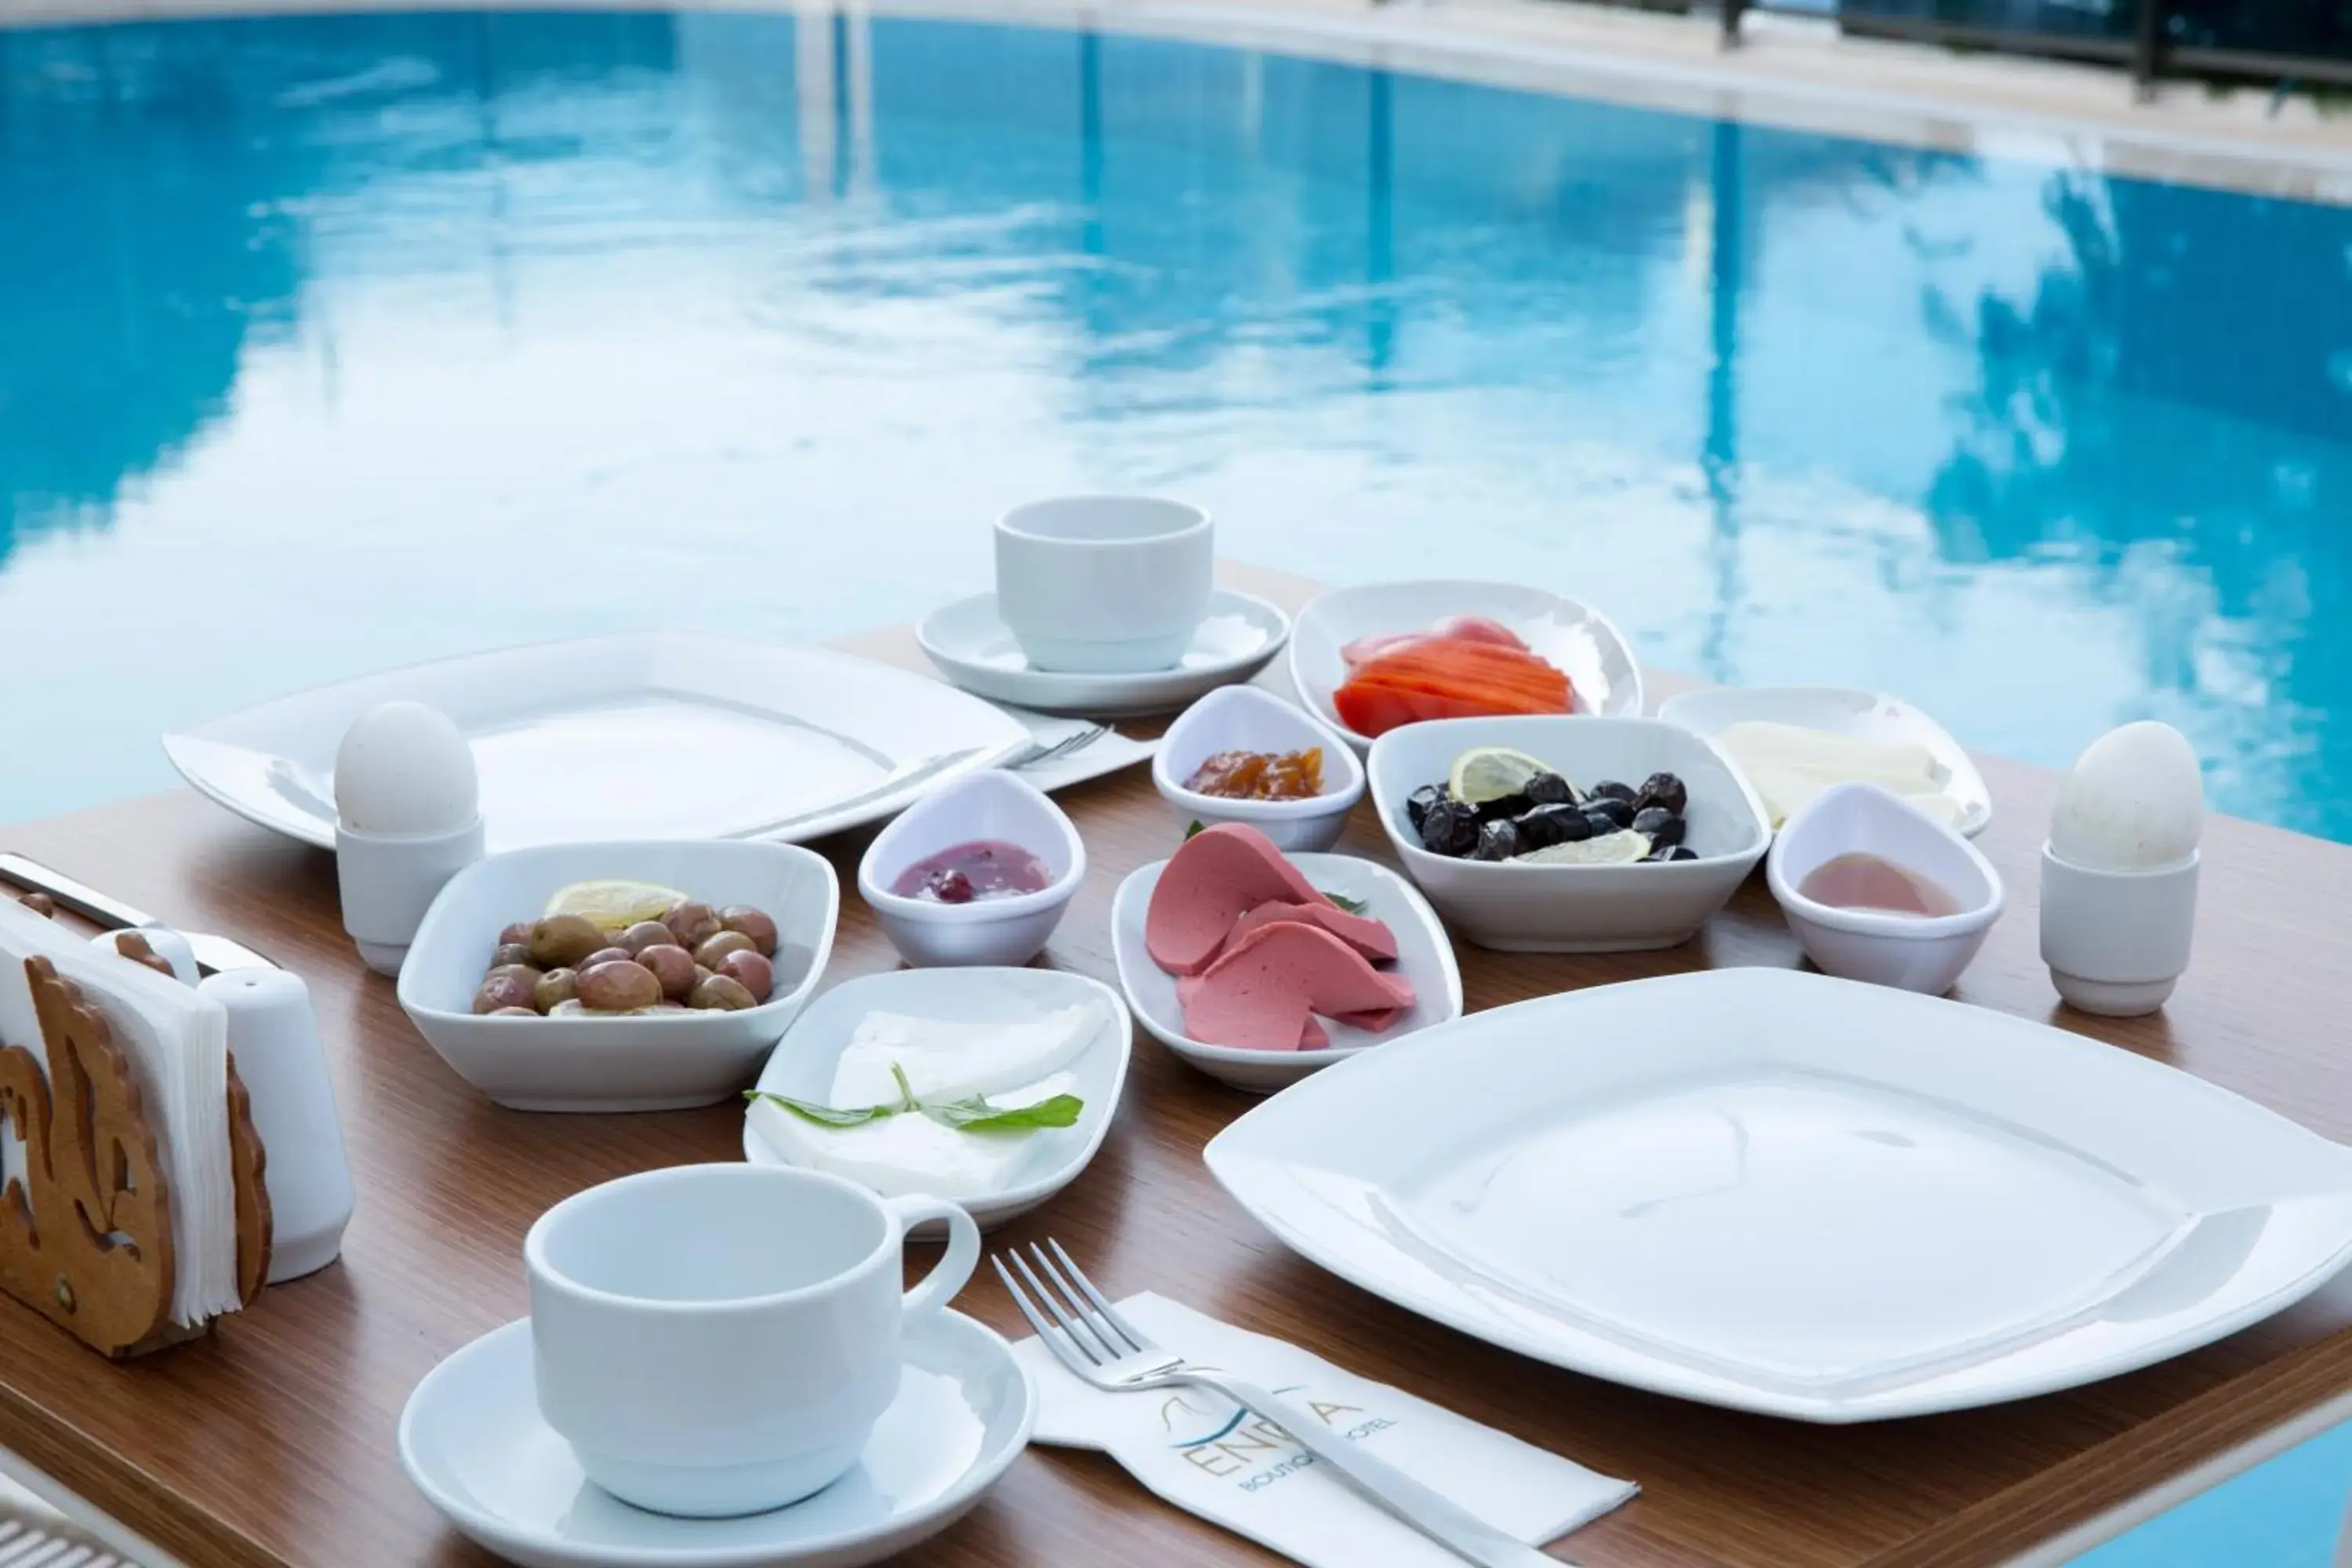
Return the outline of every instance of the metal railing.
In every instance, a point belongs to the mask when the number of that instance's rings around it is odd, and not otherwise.
[[[2094,61],[2121,66],[2145,89],[2165,77],[2183,76],[2352,86],[2352,18],[2335,22],[2332,53],[2240,47],[2186,39],[2194,24],[2188,0],[2123,0],[2130,14],[2130,27],[2113,34],[2021,27],[1967,20],[1965,3],[1938,5],[1945,15],[1909,16],[1841,4],[1832,9],[1782,0],[1718,0],[1725,44],[1738,44],[1745,17],[1757,12],[1791,12],[1820,19],[1832,16],[1847,34],[1967,48]],[[2281,6],[2312,7],[2306,16],[2316,15],[2334,0],[2274,0]],[[1655,5],[1656,0],[1616,0],[1619,4]]]

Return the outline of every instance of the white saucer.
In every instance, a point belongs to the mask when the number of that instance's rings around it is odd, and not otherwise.
[[[567,1443],[543,1423],[536,1401],[530,1323],[522,1319],[486,1335],[446,1358],[416,1386],[404,1411],[397,1437],[404,1468],[427,1500],[469,1539],[509,1561],[537,1568],[853,1568],[899,1553],[942,1530],[974,1505],[1027,1444],[1037,1407],[1034,1388],[1002,1338],[971,1319],[949,1310],[908,1330],[901,1392],[879,1422],[857,1468],[813,1498],[786,1509],[739,1519],[690,1521],[639,1511],[587,1482]]]
[[[1250,679],[1283,648],[1290,634],[1290,621],[1281,609],[1265,599],[1221,588],[1213,593],[1207,615],[1178,665],[1170,669],[1126,674],[1050,673],[1032,668],[998,614],[995,594],[982,594],[952,603],[926,617],[917,628],[918,643],[953,684],[984,698],[1048,711],[1082,713],[1097,718],[1126,717],[1177,710],[1213,689]]]

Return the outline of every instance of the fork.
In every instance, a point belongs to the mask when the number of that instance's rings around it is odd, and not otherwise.
[[[1004,765],[1014,770],[1024,770],[1048,763],[1084,749],[1109,731],[1109,726],[1102,723],[1091,723],[1050,745],[1038,746]]]
[[[1487,1568],[1574,1568],[1497,1530],[1367,1449],[1328,1430],[1315,1415],[1256,1385],[1216,1369],[1195,1364],[1157,1344],[1118,1312],[1056,1241],[1048,1237],[1043,1246],[1030,1245],[1037,1268],[1015,1247],[1008,1252],[1028,1289],[1005,1265],[1006,1253],[992,1254],[991,1262],[1043,1344],[1077,1377],[1114,1394],[1191,1384],[1209,1388],[1280,1426],[1301,1447],[1352,1481],[1367,1499],[1463,1559]]]

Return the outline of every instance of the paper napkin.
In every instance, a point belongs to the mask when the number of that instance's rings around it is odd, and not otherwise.
[[[1013,1348],[1041,1390],[1035,1441],[1103,1450],[1160,1498],[1314,1568],[1460,1568],[1460,1559],[1386,1513],[1289,1440],[1280,1429],[1206,1389],[1177,1388],[1118,1394],[1096,1390],[1068,1372],[1033,1336]],[[1545,1543],[1624,1502],[1638,1489],[1384,1384],[1360,1378],[1285,1342],[1241,1330],[1148,1292],[1119,1301],[1118,1310],[1161,1345],[1282,1394],[1485,1521],[1530,1544]]]
[[[227,1018],[220,1003],[140,964],[98,952],[85,938],[0,896],[0,1044],[26,1047],[46,1065],[46,1057],[24,965],[29,956],[46,956],[107,1019],[127,1060],[152,1124],[170,1193],[174,1268],[171,1321],[189,1327],[239,1306],[236,1265],[236,1228],[226,1105]],[[6,1174],[17,1174],[21,1150],[0,1150]]]

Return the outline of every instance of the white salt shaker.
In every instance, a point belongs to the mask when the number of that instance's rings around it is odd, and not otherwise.
[[[2199,762],[2187,739],[2169,725],[2147,721],[2112,731],[2087,748],[2063,782],[2041,862],[2041,951],[2060,996],[2081,1011],[2113,1016],[2137,1016],[2161,1008],[2189,964],[2193,936],[2204,806]]]
[[[478,806],[478,780],[471,752],[463,735],[446,716],[424,703],[403,700],[379,704],[355,720],[339,747],[333,782],[339,816],[336,836],[339,884],[344,922],[367,966],[382,974],[396,975],[425,912],[453,874],[483,857],[485,839]]]
[[[271,1255],[268,1280],[274,1284],[317,1271],[334,1260],[354,1206],[354,1195],[335,1102],[307,987],[298,976],[280,969],[247,968],[215,974],[196,986],[199,993],[222,1004],[227,1015],[227,1046],[249,1100],[253,1123],[265,1152],[265,1178],[271,1215]]]

